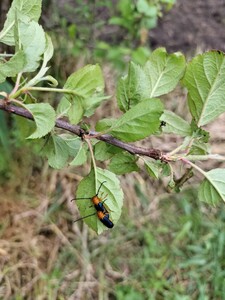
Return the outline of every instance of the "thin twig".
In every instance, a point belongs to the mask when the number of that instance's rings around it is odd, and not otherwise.
[[[16,92],[18,89],[20,84],[20,80],[22,76],[22,73],[18,73],[15,85],[11,93],[9,94],[11,95],[15,93],[16,93]]]
[[[83,135],[89,135],[89,137],[94,137],[99,140],[115,146],[120,148],[134,155],[138,155],[147,156],[152,158],[156,160],[163,160],[164,157],[161,151],[162,150],[151,148],[149,149],[141,147],[138,147],[134,145],[123,142],[119,140],[108,134],[105,134],[99,135],[99,132],[94,131],[86,132],[79,126],[77,125],[72,125],[66,121],[61,119],[57,119],[55,125],[58,128],[60,128],[70,132],[78,136],[83,137],[85,136]],[[26,109],[9,104],[0,101],[0,109],[20,116],[31,120],[35,120],[34,119],[31,113],[27,110]]]

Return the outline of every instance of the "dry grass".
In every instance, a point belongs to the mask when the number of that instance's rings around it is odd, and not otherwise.
[[[99,253],[92,254],[93,250],[98,252],[100,248],[108,243],[109,232],[97,238],[82,222],[72,223],[79,216],[74,202],[70,201],[73,197],[76,186],[82,177],[71,170],[65,169],[60,172],[48,169],[45,165],[41,174],[35,177],[36,184],[34,188],[32,175],[30,182],[26,182],[27,188],[25,193],[16,194],[14,189],[8,191],[3,186],[0,197],[1,207],[0,217],[1,221],[0,250],[0,299],[11,299],[16,295],[22,299],[92,299],[105,289],[101,284],[101,274],[96,274],[96,265],[90,261]],[[106,258],[103,263],[104,274],[110,281],[122,279],[126,276],[113,270]],[[134,199],[134,193],[127,192],[130,207]],[[65,257],[59,257],[66,254],[70,259],[67,267],[64,264]],[[54,276],[56,269],[59,274]],[[126,189],[130,191],[130,184]]]
[[[130,233],[130,239],[122,218],[114,232],[107,232],[98,237],[81,222],[72,223],[79,215],[75,205],[69,200],[73,198],[77,184],[89,169],[88,165],[75,170],[70,168],[59,171],[50,170],[45,162],[42,172],[34,175],[34,171],[31,167],[23,169],[23,175],[19,176],[21,169],[16,168],[14,173],[18,175],[6,186],[1,188],[0,199],[1,207],[0,216],[1,224],[0,247],[0,298],[5,299],[24,299],[93,299],[113,299],[113,287],[118,281],[125,285],[130,274],[129,265],[126,261],[126,252],[136,248],[136,242],[132,237],[134,233]],[[121,182],[125,195],[124,211],[137,230],[141,230],[142,226],[148,222],[159,222],[162,212],[159,208],[159,202],[166,194],[165,181],[156,182],[150,179],[143,170],[140,174],[136,173],[121,177]],[[211,140],[213,144],[212,151],[217,153],[224,154],[225,133],[223,129],[225,117],[224,115],[208,127],[212,137]],[[144,146],[159,148],[166,152],[176,148],[181,141],[179,137],[166,135],[162,137],[153,137],[144,142]],[[185,96],[180,88],[165,99],[166,106],[182,116],[187,116],[187,110],[184,105]],[[113,96],[111,100],[98,109],[91,123],[106,116],[115,116],[119,113]],[[107,80],[107,92],[113,95],[115,88],[112,72],[107,65],[104,69]],[[110,259],[114,254],[113,249],[124,258],[119,270],[115,269]],[[211,162],[204,163],[206,168],[215,167]],[[219,162],[216,167],[222,166]],[[133,284],[139,286],[134,280]]]

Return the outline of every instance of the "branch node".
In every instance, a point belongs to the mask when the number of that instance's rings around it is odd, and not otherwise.
[[[80,140],[84,140],[85,139],[85,135],[88,133],[82,128],[79,128],[79,132],[78,136],[82,139]]]

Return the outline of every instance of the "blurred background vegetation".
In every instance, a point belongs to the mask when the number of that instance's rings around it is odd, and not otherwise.
[[[196,178],[178,194],[170,194],[166,188],[166,182],[152,180],[144,171],[120,177],[125,196],[123,215],[114,229],[98,236],[90,230],[81,222],[72,222],[80,216],[75,204],[70,201],[74,196],[77,184],[89,171],[90,165],[75,168],[69,167],[59,171],[49,168],[47,163],[40,155],[41,147],[25,140],[19,129],[23,119],[0,112],[0,180],[1,184],[0,237],[0,299],[110,299],[128,300],[139,299],[171,299],[188,300],[225,299],[225,226],[225,210],[223,205],[218,208],[211,208],[197,200]],[[41,22],[53,40],[55,51],[51,64],[50,72],[62,86],[69,74],[88,63],[99,63],[103,69],[106,83],[106,94],[113,96],[100,107],[88,122],[92,125],[104,116],[116,116],[118,112],[115,101],[115,89],[117,78],[126,72],[130,59],[142,65],[154,48],[161,46],[165,47],[170,51],[182,51],[189,58],[193,55],[211,48],[225,51],[225,3],[219,0],[214,1],[148,0],[129,1],[125,0],[112,1],[44,0]],[[186,116],[187,112],[183,89],[179,88],[165,99],[165,106],[173,110],[182,116]],[[224,115],[209,128],[212,136],[213,150],[222,154],[225,138],[224,127]],[[172,150],[180,140],[174,136],[165,136],[161,138],[153,137],[146,142],[145,146],[159,148],[163,151]],[[11,1],[5,0],[0,2],[0,25],[2,26]],[[47,101],[54,105],[59,101],[58,95],[38,94],[39,101]],[[10,82],[5,82],[3,88],[9,90],[13,87]],[[210,164],[205,162],[205,169],[210,168]]]

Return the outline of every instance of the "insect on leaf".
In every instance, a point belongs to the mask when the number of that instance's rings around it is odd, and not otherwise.
[[[178,134],[178,135],[186,137],[186,136],[190,136],[192,131],[189,123],[179,116],[172,112],[167,110],[165,110],[163,114],[161,116],[160,120],[165,122],[166,123],[165,126],[162,126],[162,131],[165,133],[171,133]]]
[[[159,129],[160,123],[160,117],[163,112],[163,105],[159,99],[152,98],[141,102],[134,106],[115,122],[109,130],[110,133],[117,138],[127,142],[137,141],[142,139],[146,137],[151,134],[154,134]]]
[[[85,198],[83,197],[91,198],[95,195],[100,185],[103,181],[107,181],[102,185],[99,195],[100,198],[107,195],[106,200],[104,204],[108,211],[110,215],[110,219],[115,225],[120,217],[123,203],[123,193],[118,178],[112,173],[110,171],[97,168],[95,173],[93,169],[87,177],[86,177],[79,183],[76,194],[76,198]],[[81,217],[87,216],[93,213],[93,216],[84,219],[83,221],[98,234],[102,233],[103,231],[108,229],[105,225],[100,222],[97,216],[96,210],[92,204],[91,200],[75,200],[79,210]]]

